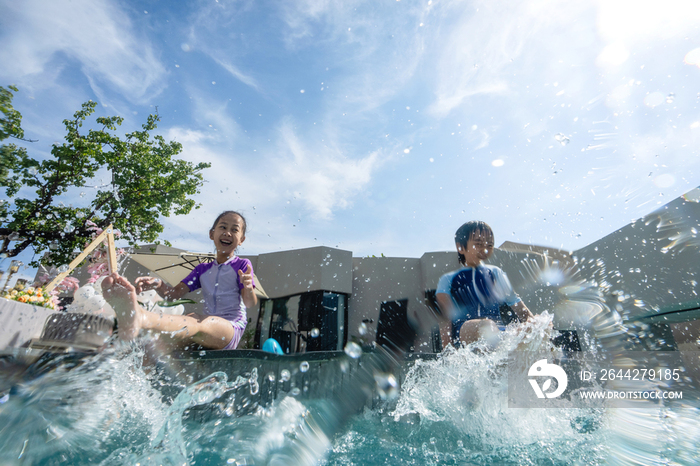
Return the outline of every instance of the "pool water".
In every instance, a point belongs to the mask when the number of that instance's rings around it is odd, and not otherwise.
[[[290,394],[278,398],[271,406],[239,408],[250,401],[236,394],[259,389],[257,374],[226,374],[220,371],[194,383],[176,386],[151,367],[144,366],[144,352],[137,344],[117,345],[99,355],[76,362],[69,358],[46,362],[39,375],[20,375],[16,369],[4,368],[0,388],[0,465],[71,464],[138,464],[203,465],[242,464],[356,465],[435,464],[474,465],[695,464],[695,446],[700,438],[697,407],[642,409],[508,409],[506,360],[510,350],[525,343],[532,349],[544,349],[548,344],[545,321],[528,336],[508,334],[494,351],[480,351],[473,348],[450,349],[433,361],[419,360],[411,367],[399,391],[384,394],[371,408],[347,413],[348,399],[308,399]],[[191,415],[193,407],[201,408],[224,398],[229,409],[209,410],[206,417]],[[342,396],[363,399],[365,386]]]

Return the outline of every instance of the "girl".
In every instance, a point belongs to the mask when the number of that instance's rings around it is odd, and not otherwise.
[[[444,348],[451,341],[461,341],[468,345],[482,337],[496,334],[505,327],[501,311],[523,322],[532,318],[532,314],[520,299],[514,292],[506,275],[501,269],[495,266],[482,264],[493,254],[494,238],[492,230],[484,221],[470,221],[461,226],[455,234],[455,241],[462,269],[445,274],[440,278],[436,292],[436,298],[444,319],[441,325],[441,336]]]
[[[246,221],[239,212],[227,211],[218,216],[209,232],[210,239],[214,241],[216,252],[216,261],[197,265],[193,271],[181,282],[173,288],[156,277],[140,277],[135,280],[135,287],[125,278],[115,273],[103,280],[103,295],[116,312],[120,339],[133,340],[141,329],[172,333],[172,338],[188,343],[195,343],[210,349],[236,349],[247,323],[245,308],[241,308],[241,301],[247,309],[257,306],[257,298],[254,292],[253,270],[250,261],[236,256],[234,251],[245,241]],[[143,291],[154,289],[167,300],[176,300],[201,287],[205,304],[204,315],[171,316],[145,311],[136,300],[136,295]]]

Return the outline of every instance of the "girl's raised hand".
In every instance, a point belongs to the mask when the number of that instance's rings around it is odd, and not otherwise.
[[[249,264],[245,272],[238,270],[239,278],[241,283],[245,289],[252,291],[254,287],[253,284],[252,266]]]
[[[157,290],[162,284],[162,280],[155,277],[146,276],[144,277],[140,277],[136,278],[134,284],[135,284],[136,292],[139,293],[150,290],[155,289]]]

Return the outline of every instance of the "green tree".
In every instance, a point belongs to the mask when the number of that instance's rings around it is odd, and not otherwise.
[[[39,257],[47,250],[52,251],[44,265],[56,265],[67,263],[76,250],[81,250],[91,238],[90,221],[102,229],[111,223],[129,243],[157,241],[164,228],[159,220],[162,216],[183,215],[200,206],[190,197],[198,193],[204,181],[200,171],[209,167],[208,163],[195,164],[175,158],[182,150],[182,145],[176,142],[166,142],[162,136],[148,134],[156,129],[159,115],[150,115],[140,131],[128,132],[122,139],[114,133],[124,120],[120,117],[100,117],[96,119],[99,129],[82,130],[83,125],[98,105],[88,100],[71,120],[63,120],[66,130],[65,143],[52,145],[51,158],[39,161],[28,156],[26,149],[12,144],[0,145],[0,185],[5,188],[6,200],[0,200],[0,256],[13,257],[29,248]],[[18,90],[10,85],[9,90],[0,86],[0,142],[9,138],[25,140],[21,124],[21,115],[12,105],[13,92]],[[65,194],[76,196],[78,207],[67,205],[59,198]],[[105,174],[109,181],[96,184],[95,178]],[[37,266],[41,259],[30,264]]]

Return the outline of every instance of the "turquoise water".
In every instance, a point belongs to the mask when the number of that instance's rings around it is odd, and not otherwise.
[[[507,376],[504,368],[509,350],[523,344],[534,350],[548,347],[545,321],[529,335],[508,335],[495,351],[477,355],[472,348],[448,351],[435,361],[419,361],[413,365],[399,391],[388,390],[370,407],[349,414],[348,407],[363,404],[365,384],[354,387],[339,400],[306,398],[301,392],[280,397],[268,408],[253,405],[247,395],[260,391],[262,377],[257,374],[225,374],[220,371],[192,384],[179,385],[143,363],[145,355],[138,345],[117,346],[97,356],[76,361],[69,359],[46,362],[39,372],[22,374],[18,367],[3,367],[0,406],[0,465],[60,464],[170,464],[174,465],[265,464],[392,465],[397,464],[512,465],[629,464],[695,464],[695,446],[700,438],[699,413],[696,407],[644,409],[510,409],[507,405]]]

